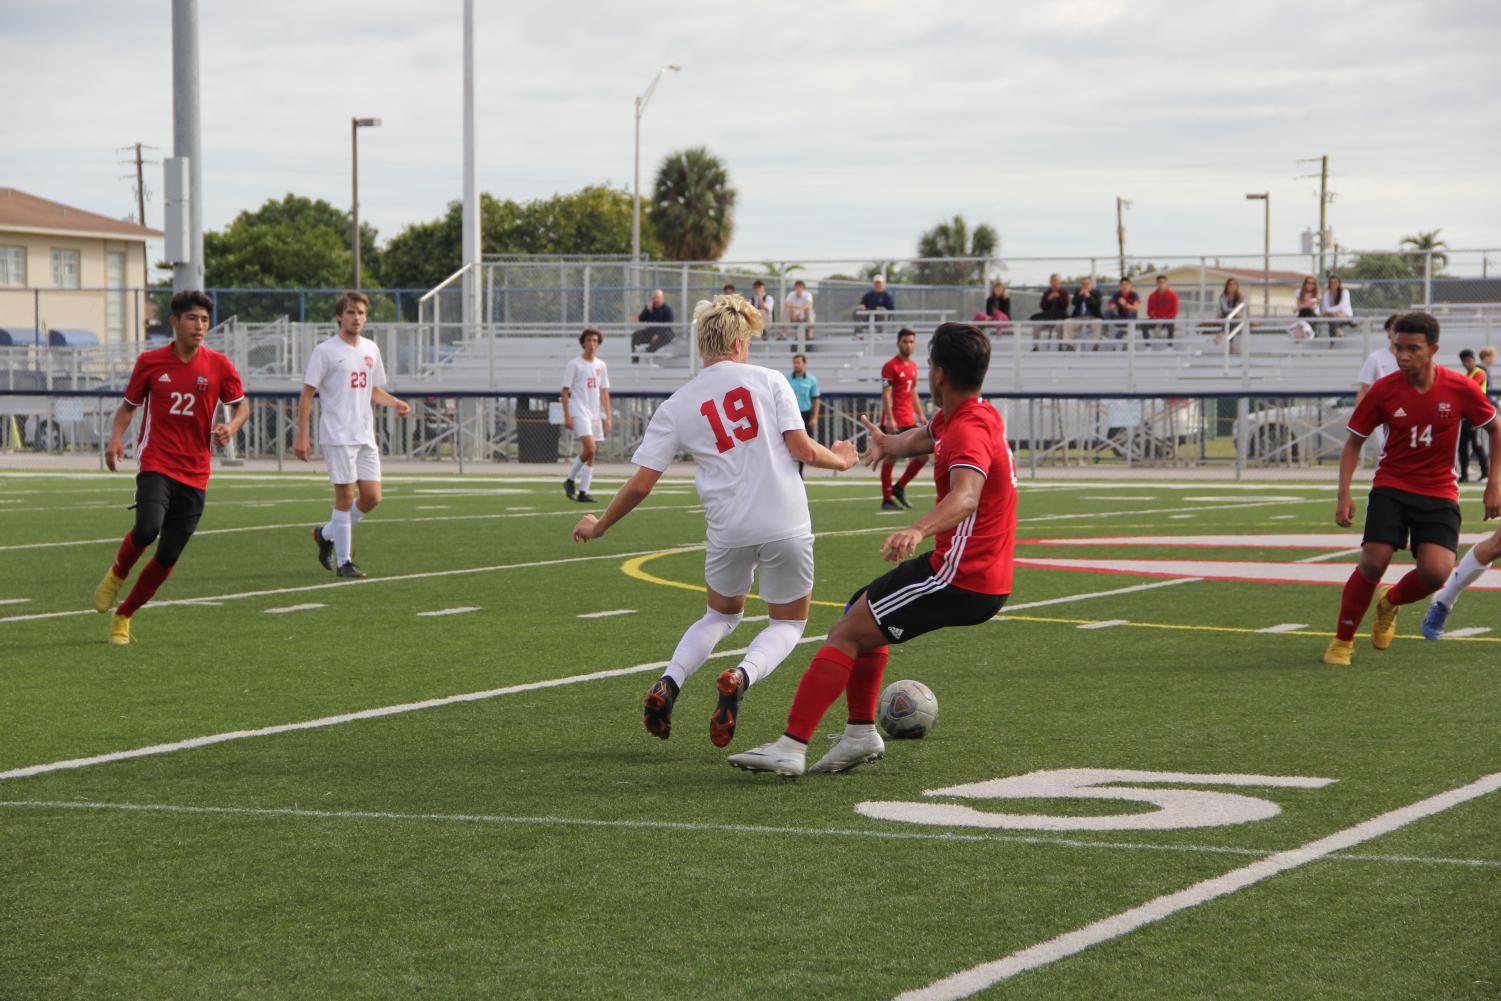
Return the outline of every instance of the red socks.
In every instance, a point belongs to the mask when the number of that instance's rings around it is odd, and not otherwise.
[[[1336,636],[1343,641],[1352,641],[1363,617],[1380,582],[1367,580],[1357,566],[1344,586],[1336,632]]]
[[[895,462],[884,462],[880,468],[880,475],[883,500],[892,500],[892,479]]]
[[[846,697],[848,713],[847,722],[854,724],[874,723],[884,672],[888,659],[888,647],[882,646],[856,657],[846,689]]]
[[[1437,586],[1430,586],[1423,581],[1416,570],[1411,570],[1386,594],[1387,601],[1393,605],[1404,605],[1418,601],[1437,590]]]
[[[926,457],[917,457],[911,461],[897,483],[899,487],[904,488],[920,471],[926,463]]]
[[[171,573],[173,568],[161,565],[153,558],[142,571],[125,601],[120,604],[115,614],[130,618],[138,608],[147,603]]]
[[[789,716],[786,734],[805,743],[809,741],[827,711],[849,684],[855,661],[833,646],[825,645],[818,652],[800,681]]]
[[[126,534],[117,553],[116,559],[112,568],[115,575],[123,580],[128,577],[131,570],[144,551],[143,547],[138,546],[133,540],[133,531]]]

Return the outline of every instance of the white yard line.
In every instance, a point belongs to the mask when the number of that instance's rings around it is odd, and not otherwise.
[[[264,614],[283,614],[318,609],[328,607],[324,604],[320,603],[306,603],[282,607],[265,609]]]
[[[583,619],[593,619],[611,617],[632,614],[636,614],[636,610],[632,609],[615,609],[596,612],[579,614],[575,617]]]
[[[1447,630],[1445,633],[1446,636],[1459,638],[1483,635],[1492,632],[1492,627],[1469,627],[1453,630]]]
[[[897,1001],[956,1001],[1028,971],[1068,957],[1214,899],[1228,895],[1276,875],[1328,857],[1334,853],[1393,832],[1412,823],[1501,789],[1501,772],[1489,774],[1473,782],[1386,813],[1294,849],[1278,852],[1264,859],[1207,880],[1001,958],[946,977],[927,986],[899,995]]]
[[[28,603],[32,599],[26,598],[6,598],[4,599],[0,599],[0,605],[14,605]]]
[[[420,617],[441,617],[468,613],[482,610],[477,606],[459,606],[445,609],[415,613]]]
[[[1082,630],[1094,630],[1103,629],[1126,625],[1130,624],[1129,620],[1119,619],[1111,619],[1109,620],[1103,620],[1081,624],[1075,628]]]
[[[222,816],[277,817],[318,820],[418,822],[640,830],[670,830],[691,833],[722,833],[777,836],[855,838],[894,841],[1042,845],[1085,849],[1269,857],[1272,851],[1225,846],[1099,841],[1049,836],[793,827],[739,824],[510,815],[417,813],[381,811],[343,811],[264,807],[234,807],[65,800],[0,800],[0,808]],[[1333,861],[1444,865],[1480,868],[1501,868],[1501,861],[1427,856],[1338,854],[1328,857]]]
[[[1196,582],[1202,582],[1203,578],[1186,577],[1162,580],[1105,591],[1071,595],[1050,599],[1046,599],[1004,607],[993,621],[1002,621],[1008,613],[1099,597],[1106,597],[1181,585]]]
[[[1292,623],[1283,623],[1260,629],[1255,631],[1264,634],[1277,634],[1293,632],[1308,628],[1308,624]]]
[[[670,661],[657,661],[628,667],[594,672],[363,710],[300,722],[234,731],[127,750],[0,771],[0,780],[22,778],[52,772],[169,753],[250,738],[317,729],[451,705],[486,700],[502,696],[560,687],[586,682],[627,676],[665,668]],[[743,655],[749,647],[713,653],[711,659]],[[799,644],[824,641],[826,634],[801,638]]]

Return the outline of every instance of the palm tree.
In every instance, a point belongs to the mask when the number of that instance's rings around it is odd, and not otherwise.
[[[998,232],[989,224],[980,224],[971,232],[962,215],[956,215],[950,220],[941,221],[931,229],[923,233],[918,242],[918,256],[924,258],[976,257],[987,258],[995,255],[1000,243]],[[939,284],[960,284],[973,280],[983,280],[985,270],[983,261],[971,263],[947,265],[931,263],[920,264],[915,268],[917,281]]]
[[[1404,236],[1400,241],[1402,247],[1417,253],[1432,253],[1433,269],[1435,274],[1445,268],[1449,259],[1447,254],[1442,252],[1447,249],[1447,243],[1439,237],[1441,228],[1430,231],[1420,231],[1413,235]]]
[[[650,215],[651,225],[664,252],[673,261],[711,261],[719,259],[727,249],[733,233],[733,211],[737,193],[730,183],[728,172],[721,160],[701,146],[672,153],[663,160],[656,177]]]

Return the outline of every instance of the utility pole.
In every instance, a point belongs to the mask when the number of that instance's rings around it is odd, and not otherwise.
[[[1337,194],[1328,190],[1328,154],[1316,158],[1298,159],[1298,163],[1312,163],[1316,159],[1321,165],[1318,176],[1320,180],[1319,205],[1319,222],[1318,242],[1319,249],[1318,270],[1321,280],[1325,271],[1325,262],[1329,241],[1329,232],[1327,224],[1327,207],[1335,198]],[[1298,178],[1311,178],[1316,175],[1298,175]]]
[[[1119,278],[1126,278],[1125,249],[1125,231],[1123,219],[1124,209],[1132,207],[1134,203],[1117,195],[1116,201],[1117,229],[1119,260]]]
[[[145,206],[147,191],[144,180],[143,166],[148,163],[155,165],[158,161],[143,159],[143,149],[158,149],[138,142],[129,146],[118,148],[116,152],[124,152],[133,149],[134,179],[138,210],[137,221],[141,227],[147,226]],[[143,253],[143,288],[149,286],[149,257]],[[132,160],[120,161],[124,165],[130,165]],[[131,175],[122,175],[122,179],[129,179]]]

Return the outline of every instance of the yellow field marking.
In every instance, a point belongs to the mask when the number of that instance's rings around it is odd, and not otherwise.
[[[659,577],[642,569],[645,564],[660,557],[702,551],[702,545],[672,549],[633,558],[622,564],[621,569],[627,576],[648,583],[706,594],[707,587]],[[1124,627],[1176,631],[1289,636],[1330,637],[1335,633],[1315,630],[1300,630],[1274,634],[1264,634],[1259,628],[1130,621]],[[1004,611],[996,616],[997,620],[1051,624],[1086,625],[1106,620],[1006,614]],[[1468,637],[1450,636],[1442,642],[1500,643],[1501,637]],[[814,600],[810,603],[818,606],[843,609],[845,603]],[[1399,634],[1397,638],[1423,640],[1421,635]],[[752,594],[747,596],[763,602],[759,595]]]
[[[707,593],[707,586],[691,584],[659,577],[642,569],[643,565],[650,561],[661,557],[691,552],[701,551],[704,546],[694,546],[667,550],[633,558],[622,564],[621,569],[627,576],[649,583],[701,593]],[[810,600],[811,605],[844,609],[846,603],[815,600]],[[759,601],[765,601],[757,594],[752,593],[746,596]]]

